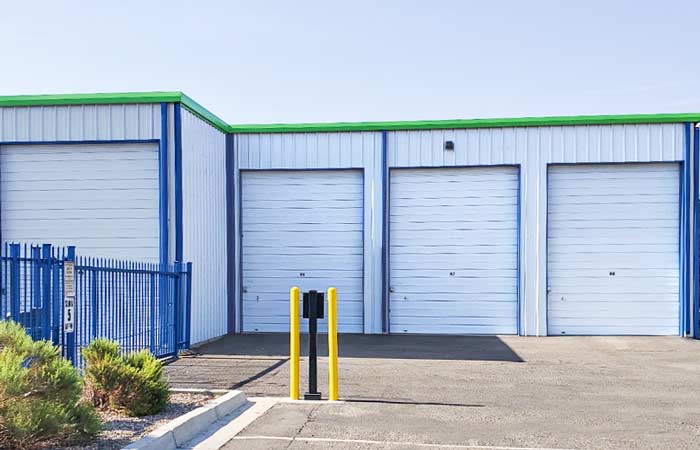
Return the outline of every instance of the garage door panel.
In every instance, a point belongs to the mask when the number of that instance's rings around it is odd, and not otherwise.
[[[549,264],[556,265],[560,271],[570,271],[576,275],[580,272],[591,273],[588,271],[595,271],[600,274],[601,263],[603,263],[621,268],[620,271],[627,269],[640,269],[644,270],[648,267],[648,263],[640,258],[635,260],[624,258],[603,257],[599,259],[590,258],[586,259],[583,258],[567,259],[563,256],[560,258],[552,258]],[[660,257],[657,270],[664,270],[675,271],[675,267],[676,263],[672,260],[672,257]],[[616,255],[625,255],[621,253]],[[616,271],[616,274],[620,272]]]
[[[158,146],[154,144],[91,144],[57,145],[16,145],[0,147],[0,198],[2,213],[2,240],[76,246],[79,253],[84,255],[154,261],[159,260],[159,211]]]
[[[517,204],[516,200],[509,196],[484,195],[480,197],[470,197],[466,196],[459,198],[431,198],[397,197],[392,202],[393,205],[399,207],[403,206],[420,207],[432,207],[436,205],[441,206],[465,207],[472,206],[486,206],[494,209],[498,206],[505,206]]]
[[[553,251],[560,251],[559,247],[576,246],[583,246],[593,243],[598,245],[625,246],[639,242],[639,240],[644,238],[645,234],[628,230],[630,234],[625,233],[614,237],[614,233],[604,233],[607,235],[597,235],[594,237],[588,236],[562,237],[557,239],[557,243],[553,245]],[[663,246],[672,245],[677,242],[678,238],[662,230],[658,234],[648,235],[645,240],[645,245],[658,245]]]
[[[606,301],[581,302],[568,308],[565,306],[552,313],[552,317],[561,318],[565,318],[570,316],[572,312],[576,312],[580,308],[584,310],[589,316],[601,319],[606,319],[614,317],[624,321],[628,318],[638,318],[653,321],[661,317],[670,318],[672,319],[678,315],[678,307],[671,304],[657,305],[656,301],[648,302],[638,302],[632,311],[625,302],[616,302],[613,297]]]
[[[321,214],[310,214],[308,211],[300,214],[288,214],[280,215],[278,220],[275,219],[275,215],[279,215],[279,212],[259,210],[255,211],[250,210],[249,215],[255,217],[248,217],[242,223],[242,225],[262,225],[274,227],[288,225],[298,227],[302,224],[307,225],[321,225],[328,224],[329,230],[333,229],[342,225],[349,225],[341,221],[346,220],[347,213],[342,210],[326,210]],[[323,217],[323,221],[319,222],[319,217]],[[336,225],[330,225],[331,223]]]
[[[447,292],[427,292],[425,291],[411,292],[407,295],[396,299],[401,303],[412,302],[425,302],[432,301],[453,302],[457,303],[462,302],[487,302],[491,303],[506,302],[512,302],[513,293],[518,290],[510,287],[498,292],[483,292],[473,293],[467,292],[463,293]]]
[[[606,165],[556,166],[550,168],[548,180],[548,329],[550,334],[677,334],[679,318],[679,164]]]
[[[505,223],[501,221],[480,221],[475,219],[470,221],[463,221],[456,229],[453,222],[444,221],[444,222],[431,222],[427,220],[419,221],[402,221],[400,225],[394,228],[394,233],[412,233],[416,231],[450,232],[454,230],[459,231],[507,230],[512,231],[513,229],[509,223]]]
[[[443,254],[453,254],[458,255],[468,251],[471,254],[491,254],[496,252],[501,253],[505,253],[517,248],[515,245],[498,245],[464,244],[462,245],[455,245],[443,248]],[[406,244],[402,246],[398,245],[394,246],[392,242],[392,254],[408,254],[412,255],[421,254],[435,254],[435,248],[428,245],[421,245],[417,244],[411,245]],[[514,255],[517,252],[513,251]]]
[[[392,309],[392,313],[398,318],[403,318],[410,319],[411,317],[431,315],[441,315],[445,317],[463,317],[464,307],[460,302],[435,302],[428,307],[424,303],[403,301],[396,301]],[[469,302],[469,317],[492,317],[509,318],[514,312],[512,303],[509,299],[501,302],[483,301]]]
[[[25,179],[12,182],[3,180],[0,184],[3,190],[10,192],[14,190],[26,191],[28,190],[37,191],[60,191],[69,192],[83,190],[122,189],[136,188],[137,189],[144,189],[153,187],[154,183],[157,187],[157,176],[150,178],[130,178],[122,177],[98,178],[79,178],[77,175],[74,179],[58,181],[40,179],[34,180],[29,180]],[[65,170],[71,170],[67,166]]]
[[[480,168],[398,169],[391,172],[390,189],[390,328],[392,332],[466,334],[517,333],[517,229],[518,182],[517,167]]]
[[[481,254],[474,254],[467,261],[461,254],[415,254],[412,258],[409,253],[405,253],[406,257],[395,261],[392,266],[392,270],[411,270],[415,268],[417,264],[422,264],[433,269],[444,269],[457,268],[458,270],[473,269],[479,270],[485,267],[489,269],[512,269],[510,258],[505,258],[500,254],[485,253]]]
[[[454,335],[481,335],[504,334],[513,334],[512,329],[501,325],[491,324],[479,324],[465,323],[461,317],[459,321],[454,322],[444,317],[427,317],[423,320],[414,322],[405,322],[405,328],[401,329],[395,329],[394,332],[398,333],[402,332],[416,334],[436,334],[434,323],[440,323],[440,330],[439,334]]]
[[[587,164],[578,164],[567,166],[557,166],[566,168],[566,172],[557,174],[557,178],[553,180],[554,183],[571,180],[580,179],[592,180],[609,179],[614,180],[621,184],[625,184],[620,181],[619,172],[620,164],[599,164],[595,165]],[[665,175],[679,171],[678,165],[671,164],[664,166],[657,163],[653,173],[649,171],[645,164],[630,164],[625,169],[625,180],[643,180],[664,179]]]
[[[338,289],[339,331],[344,332],[363,332],[363,222],[362,173],[358,171],[264,171],[260,172],[244,172],[242,176],[242,228],[243,330],[247,332],[289,332],[289,288],[297,285],[303,292],[314,289],[323,292],[332,285]],[[319,325],[319,329],[326,330],[325,318]],[[302,320],[302,327],[307,327],[307,322]]]
[[[662,230],[677,231],[676,226],[678,224],[671,219],[647,219],[645,220],[608,220],[605,224],[601,224],[594,221],[577,220],[575,224],[570,221],[553,221],[548,224],[548,229],[558,235],[566,233],[576,233],[580,230],[590,230],[594,229],[600,231],[617,229],[621,227],[625,227],[629,230],[646,229],[650,226]]]
[[[609,271],[602,270],[600,266],[592,268],[575,267],[553,269],[549,271],[550,275],[564,279],[593,278],[597,279],[602,278],[614,283],[620,278],[625,278],[635,282],[638,279],[646,279],[658,277],[660,279],[666,278],[678,281],[678,275],[675,267],[665,268],[654,268],[640,267],[630,268],[628,267],[615,269],[613,277]],[[602,259],[598,264],[609,264],[609,261]]]
[[[437,246],[450,246],[456,242],[478,242],[492,239],[497,240],[512,238],[517,229],[516,227],[505,227],[501,229],[478,229],[466,230],[462,229],[444,230],[430,230],[426,229],[420,230],[420,236]],[[409,243],[415,241],[416,232],[407,230],[394,230],[391,234],[397,245]]]
[[[611,188],[611,192],[606,196],[601,195],[595,196],[591,196],[580,193],[576,195],[568,195],[560,193],[552,196],[553,201],[561,198],[565,199],[567,203],[575,205],[599,205],[602,199],[606,205],[627,204],[634,200],[635,204],[658,203],[666,203],[672,199],[677,198],[678,192],[673,192],[677,186],[672,186],[664,193],[657,191],[651,194],[641,195],[634,195],[632,194],[626,195],[615,193],[620,187],[615,187]]]
[[[392,219],[396,218],[397,219],[405,217],[415,219],[423,219],[430,218],[435,214],[445,214],[450,218],[450,214],[443,211],[436,210],[435,205],[418,205],[420,206],[411,207],[410,210],[397,212],[391,214]],[[513,208],[518,202],[511,202],[513,203],[494,205],[485,205],[477,211],[475,210],[467,210],[462,214],[468,218],[478,218],[484,215],[501,214],[510,216],[505,208]],[[478,205],[470,205],[474,207]]]
[[[330,252],[323,258],[327,261],[320,261],[316,263],[313,261],[309,262],[309,267],[312,272],[319,270],[323,270],[326,264],[330,264],[334,266],[340,266],[344,264],[355,266],[361,264],[363,259],[362,254],[339,256]],[[250,253],[245,256],[247,260],[246,264],[249,270],[263,270],[269,268],[269,255],[254,253]],[[295,270],[298,265],[298,260],[296,255],[276,255],[276,268],[280,270]]]

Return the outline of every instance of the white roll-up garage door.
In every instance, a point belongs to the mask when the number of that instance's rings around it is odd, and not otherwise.
[[[2,240],[29,243],[50,243],[56,245],[76,245],[78,254],[94,256],[158,262],[159,256],[159,206],[158,145],[145,144],[0,145],[0,197]]]
[[[302,292],[312,290],[324,292],[331,286],[338,288],[338,323],[340,332],[363,332],[363,177],[361,171],[266,171],[242,172],[242,244],[243,332],[285,332],[289,330],[289,291],[291,286],[299,286]],[[319,329],[326,330],[326,319],[319,323]],[[306,321],[302,321],[302,327],[306,327]]]
[[[395,333],[492,334],[517,334],[518,259],[518,169],[514,167],[476,168],[397,169],[391,171],[390,186],[390,332]]]
[[[628,164],[624,165],[579,165],[550,167],[548,178],[548,331],[552,335],[570,334],[579,335],[678,335],[679,327],[679,164]]]

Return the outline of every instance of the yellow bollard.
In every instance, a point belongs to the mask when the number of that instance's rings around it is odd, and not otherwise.
[[[299,400],[299,376],[300,354],[300,341],[299,318],[299,305],[300,291],[298,287],[292,287],[290,291],[290,385],[289,390],[291,399],[295,400]]]
[[[338,350],[337,327],[337,293],[336,288],[332,287],[327,291],[328,301],[328,341],[329,363],[328,373],[329,379],[329,401],[338,401]]]

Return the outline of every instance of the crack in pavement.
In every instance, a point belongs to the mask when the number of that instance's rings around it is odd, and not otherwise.
[[[287,450],[293,445],[297,438],[306,426],[312,419],[312,417],[316,411],[320,408],[321,405],[317,405],[312,408],[307,415],[305,420],[296,432],[292,435],[288,445],[283,450]]]

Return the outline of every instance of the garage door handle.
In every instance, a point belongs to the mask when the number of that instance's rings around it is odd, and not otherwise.
[[[394,293],[395,291],[394,287],[390,287],[389,290],[390,293]]]
[[[247,293],[248,291],[247,287],[244,286],[242,289],[243,294],[244,293]]]

